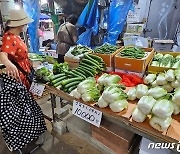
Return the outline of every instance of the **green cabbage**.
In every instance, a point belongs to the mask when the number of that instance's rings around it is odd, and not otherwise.
[[[163,100],[158,100],[154,106],[152,110],[152,113],[157,116],[161,118],[165,118],[171,116],[174,110],[174,107],[172,102],[166,99],[161,99]]]
[[[120,112],[128,107],[128,103],[126,99],[122,99],[124,100],[118,100],[113,103],[112,102],[109,106],[113,112]]]
[[[98,87],[92,87],[85,92],[87,93],[82,94],[82,99],[84,102],[97,101],[99,100],[97,99],[99,99],[101,95],[100,96],[100,91],[96,88]]]
[[[146,119],[147,115],[143,113],[136,107],[132,114],[132,119],[137,122],[142,122]]]
[[[167,91],[161,87],[156,87],[149,89],[148,94],[148,95],[154,97],[156,99],[157,99],[166,95],[167,93]]]
[[[143,96],[138,102],[137,108],[143,113],[147,115],[148,113],[149,115],[151,111],[156,102],[156,100],[151,96]]]
[[[103,93],[102,96],[105,101],[109,103],[112,103],[118,100],[128,99],[127,98],[128,96],[127,95],[121,88],[120,86],[115,84],[116,85],[112,85],[106,88]]]
[[[148,74],[144,79],[144,83],[149,84],[154,82],[156,78],[156,74]]]
[[[171,117],[162,118],[155,116],[153,116],[150,120],[150,125],[155,129],[162,132],[168,129],[169,126],[171,125],[172,119]]]

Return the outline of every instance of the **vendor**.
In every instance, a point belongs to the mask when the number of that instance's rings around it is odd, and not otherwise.
[[[75,15],[71,15],[67,18],[67,22],[66,22],[60,26],[59,30],[58,31],[58,38],[57,43],[58,41],[57,48],[58,60],[59,63],[63,63],[64,61],[64,57],[66,53],[69,49],[72,46],[76,44],[77,38],[77,31],[75,25],[77,21],[77,17]]]
[[[22,32],[26,32],[27,28],[27,24],[32,22],[33,20],[29,18],[28,17],[26,13],[25,13],[23,9],[19,9],[21,10],[11,10],[10,13],[10,19],[6,26],[4,35],[2,41],[2,45],[0,55],[0,60],[6,67],[6,71],[8,75],[19,80],[21,79],[22,83],[29,89],[30,88],[30,84],[28,80],[27,81],[27,76],[21,72],[18,68],[16,64],[18,64],[25,72],[30,73],[30,62],[28,58],[28,48],[20,37],[20,33]]]

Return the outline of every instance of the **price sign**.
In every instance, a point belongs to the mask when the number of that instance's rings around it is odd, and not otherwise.
[[[31,92],[36,95],[41,96],[42,96],[42,94],[44,90],[45,86],[37,83],[32,82],[34,83],[31,84],[30,91]]]
[[[100,126],[102,116],[102,112],[95,109],[79,102],[75,101],[73,103],[73,108],[72,113],[78,117],[98,127]]]

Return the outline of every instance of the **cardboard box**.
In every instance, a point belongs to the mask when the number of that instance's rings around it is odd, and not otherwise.
[[[141,72],[137,72],[129,71],[125,70],[115,69],[115,72],[119,72],[129,74],[134,74],[142,78],[143,78],[144,74],[145,76],[145,71]]]
[[[153,58],[149,64],[148,68],[148,72],[163,72],[169,70],[170,68],[163,67],[151,66],[151,64],[153,60]],[[180,55],[180,52],[157,52],[155,53],[160,53],[164,55],[167,54],[169,54],[175,57],[179,55]],[[173,69],[172,67],[171,69]]]
[[[64,59],[64,61],[68,63],[69,65],[70,70],[71,69],[74,69],[78,67],[80,62],[81,61],[77,59],[73,59],[65,56]]]
[[[153,43],[153,47],[155,50],[156,51],[171,51],[172,47],[174,43],[174,41],[172,40],[154,40]]]
[[[141,59],[136,59],[123,57],[119,57],[117,54],[115,57],[115,69],[117,69],[129,71],[138,72],[138,73],[145,72],[147,67],[154,55],[154,49],[152,48],[143,48],[145,51],[149,53],[145,58]],[[124,47],[119,50],[121,50],[120,53],[124,48]]]
[[[137,141],[138,135],[135,134],[129,131],[128,130],[121,127],[106,120],[103,120],[100,127],[99,128],[92,125],[91,124],[92,137],[100,142],[109,148],[116,153],[121,154],[128,154],[132,152],[134,142]],[[136,142],[136,146],[138,146],[138,142]]]
[[[119,49],[112,54],[107,54],[93,53],[92,54],[96,55],[102,58],[104,61],[106,65],[106,67],[112,67],[113,70],[115,66],[115,64],[114,59],[116,54],[120,51],[121,48]]]

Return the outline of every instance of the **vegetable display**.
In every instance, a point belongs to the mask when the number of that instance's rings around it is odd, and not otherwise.
[[[113,84],[111,85],[106,88],[105,89],[98,101],[97,104],[100,108],[103,108],[108,106],[109,104],[110,109],[114,112],[120,112],[128,107],[128,103],[126,99],[127,99],[127,95],[123,90],[121,85],[115,84]]]
[[[65,55],[65,57],[71,58],[74,59],[79,60],[83,58],[85,54],[93,52],[92,49],[88,48],[87,46],[77,45],[78,46],[71,47]]]
[[[41,68],[35,71],[37,72],[35,72],[36,78],[37,80],[43,82],[44,83],[49,82],[51,78],[53,75],[48,69],[49,68],[43,67]]]
[[[173,68],[180,68],[180,55],[179,55],[175,57],[171,56],[173,55],[168,54],[164,54],[164,55],[160,53],[157,53],[154,57],[152,62],[151,65],[152,66],[160,67]]]
[[[100,92],[98,88],[96,86],[96,80],[94,78],[90,77],[78,84],[77,88],[73,90],[70,94],[72,96],[78,99],[83,98],[81,99],[85,102],[96,101],[100,98]]]
[[[99,47],[95,48],[94,52],[96,53],[105,54],[111,54],[115,52],[119,47],[118,47],[114,45],[109,44],[105,44]]]
[[[33,53],[28,53],[28,56],[30,60],[35,61],[37,60],[43,62],[45,58],[45,56],[44,55],[40,55]]]
[[[98,74],[101,74],[104,70],[105,72],[105,65],[103,59],[95,55],[90,54],[86,54],[82,60],[77,68],[73,70],[69,70],[68,64],[66,63],[59,63],[61,64],[55,63],[53,69],[54,74],[56,74],[55,76],[51,78],[50,82],[50,86],[51,85],[65,91],[66,92],[70,92],[76,88],[79,83],[89,77],[94,77]]]
[[[56,74],[64,73],[64,72],[69,70],[69,68],[68,63],[64,62],[66,63],[61,63],[55,62],[53,66],[53,73]]]
[[[119,56],[128,58],[141,59],[145,57],[146,53],[144,49],[142,49],[134,47],[126,47],[117,55]]]

